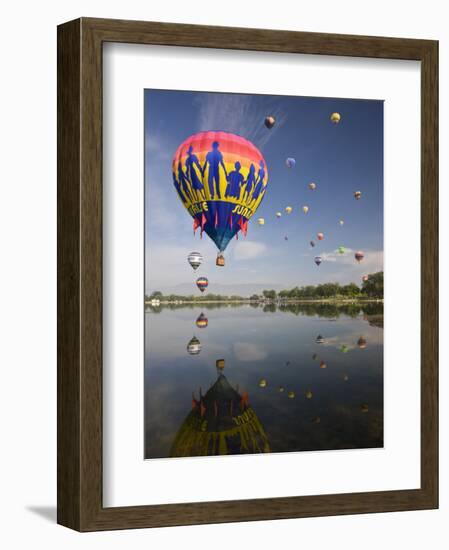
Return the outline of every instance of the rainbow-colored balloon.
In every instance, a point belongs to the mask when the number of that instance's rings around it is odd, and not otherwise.
[[[239,135],[218,131],[208,131],[195,134],[186,139],[176,150],[172,164],[172,173],[174,186],[184,206],[194,220],[193,229],[204,231],[214,241],[220,252],[224,251],[230,240],[240,232],[246,235],[248,224],[264,197],[268,181],[268,172],[265,160],[259,150],[249,141]]]

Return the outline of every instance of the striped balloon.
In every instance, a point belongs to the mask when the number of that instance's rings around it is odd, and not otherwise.
[[[204,292],[208,286],[209,283],[207,278],[205,277],[199,277],[196,282],[198,289],[202,292]]]
[[[251,142],[238,135],[219,131],[209,131],[195,134],[186,139],[175,152],[172,164],[173,184],[182,203],[194,220],[193,224],[194,232],[200,227],[201,233],[205,232],[214,241],[220,252],[224,251],[230,240],[240,232],[246,235],[248,222],[255,213],[265,194],[268,180],[268,170],[262,154]]]
[[[188,259],[188,262],[195,271],[199,266],[200,266],[203,261],[203,259],[202,255],[198,252],[191,252],[188,256],[187,261]]]

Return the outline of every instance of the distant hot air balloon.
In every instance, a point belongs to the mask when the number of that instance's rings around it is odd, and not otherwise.
[[[349,347],[345,344],[342,344],[340,347],[340,351],[343,353],[347,353],[349,351]]]
[[[200,291],[203,292],[205,291],[208,286],[209,283],[207,278],[205,277],[199,277],[196,281],[197,286]]]
[[[191,355],[197,355],[200,353],[201,349],[201,344],[199,340],[194,336],[189,342],[187,346],[187,352]]]
[[[288,215],[289,214],[292,212],[292,208],[291,206],[287,206],[285,209],[285,211]]]
[[[339,221],[340,226],[343,226],[344,225],[344,221],[345,220],[341,219]]]
[[[319,334],[316,338],[316,343],[320,344],[324,343],[324,340],[323,336]]]
[[[191,252],[188,256],[187,261],[188,259],[188,262],[195,271],[199,266],[200,266],[203,261],[203,259],[202,255],[198,252]]]
[[[364,252],[362,251],[359,251],[355,252],[354,256],[357,262],[360,263],[364,258]]]
[[[336,112],[334,112],[330,115],[330,119],[333,124],[337,124],[340,122],[341,118],[341,117],[340,113]]]
[[[362,278],[363,283],[364,282],[367,282],[369,280],[369,276],[368,275],[364,275]]]
[[[259,382],[259,387],[261,388],[265,388],[267,385],[267,380],[265,379],[261,379]]]
[[[312,239],[310,242],[310,245],[312,248],[316,246],[316,244]]]
[[[343,379],[344,381],[348,381],[349,380],[349,376],[347,374],[343,374]]]
[[[288,241],[288,236],[284,236],[284,240],[287,241]]]
[[[278,389],[280,393],[283,393],[285,390],[286,389],[282,386],[278,386],[280,387]]]
[[[305,204],[302,208],[304,214],[307,214],[309,210],[309,207],[306,205]]]
[[[311,190],[315,190],[317,186],[316,187],[316,183],[312,182],[311,181],[308,185],[308,188]]]
[[[312,419],[312,423],[317,424],[319,424],[321,420],[319,416],[317,416]]]
[[[319,366],[320,366],[321,369],[323,369],[327,368],[327,364],[323,361],[321,361]]]
[[[367,345],[367,340],[362,336],[361,335],[357,342],[358,347],[361,349],[365,349]]]
[[[199,227],[201,235],[205,232],[216,245],[221,254],[231,240],[239,233],[246,235],[249,221],[255,213],[265,194],[268,181],[268,173],[265,161],[260,151],[251,142],[240,136],[226,132],[216,131],[208,131],[195,134],[187,138],[177,149],[173,157],[172,168],[173,184],[184,207],[193,218],[193,229],[195,233]]]
[[[363,404],[360,406],[361,412],[366,413],[370,412],[369,411],[369,409],[368,404]]]
[[[276,215],[277,218],[279,218],[283,215],[282,214],[281,212],[277,212]]]
[[[347,249],[343,246],[339,246],[337,250],[340,255],[341,255],[345,254],[346,250]]]
[[[311,399],[313,396],[313,394],[311,390],[310,389],[305,391],[305,396],[307,399]]]
[[[292,399],[295,398],[295,392],[293,391],[289,391],[288,394],[288,398]]]
[[[265,118],[264,123],[267,128],[270,129],[275,125],[276,120],[274,116],[270,115]]]
[[[206,328],[208,325],[208,320],[204,313],[201,313],[197,319],[196,322],[196,326],[199,328]]]
[[[318,232],[320,233],[317,233],[317,239],[321,241],[324,239],[324,234],[322,232]]]
[[[354,192],[354,197],[356,200],[360,200],[360,199],[362,195],[363,194],[359,191],[355,191],[357,192]]]
[[[294,158],[290,157],[288,157],[285,162],[287,167],[290,168],[291,168],[295,167],[296,163],[296,160]]]
[[[318,267],[322,262],[322,258],[320,256],[316,256],[314,259],[315,262]]]
[[[258,218],[257,222],[259,226],[263,226],[265,223],[265,219],[263,218]]]

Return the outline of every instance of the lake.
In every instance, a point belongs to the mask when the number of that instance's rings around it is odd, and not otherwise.
[[[344,305],[300,304],[271,305],[253,304],[192,304],[145,308],[145,458],[271,452],[306,451],[359,448],[383,447],[383,304]]]

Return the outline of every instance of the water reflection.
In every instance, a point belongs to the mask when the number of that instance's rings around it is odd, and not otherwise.
[[[145,318],[145,458],[226,454],[383,447],[383,312],[381,304],[298,304],[212,304],[176,304],[148,308]],[[193,330],[201,332],[199,341]],[[208,388],[204,394],[200,388]]]
[[[203,397],[200,388],[198,400],[193,394],[192,399],[192,409],[182,424],[176,436],[169,455],[175,457],[259,453],[271,452],[268,440],[262,425],[253,409],[249,403],[249,396],[246,391],[240,394],[236,388],[232,387],[223,373],[224,361],[220,360],[217,370],[217,379]]]

